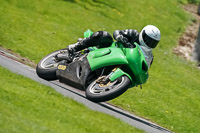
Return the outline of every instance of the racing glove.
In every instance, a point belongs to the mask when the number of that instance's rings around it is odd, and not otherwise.
[[[124,47],[129,48],[133,48],[134,46],[129,42],[127,38],[122,35],[118,35],[116,38],[117,41],[122,43]]]
[[[117,41],[122,43],[125,44],[128,42],[128,39],[122,35],[118,35],[116,38]]]

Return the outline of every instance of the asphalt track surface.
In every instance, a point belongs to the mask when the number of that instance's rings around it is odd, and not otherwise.
[[[0,65],[5,68],[6,68],[15,73],[22,75],[31,79],[38,82],[51,87],[57,91],[58,92],[83,104],[89,108],[93,110],[105,113],[120,119],[125,122],[132,126],[137,128],[143,130],[148,133],[170,133],[172,132],[168,130],[140,117],[136,116],[135,115],[113,106],[105,102],[98,103],[94,103],[86,99],[84,91],[82,91],[66,85],[57,81],[49,81],[51,82],[42,79],[38,77],[34,68],[28,66],[21,63],[20,63],[18,58],[4,51],[0,50]]]

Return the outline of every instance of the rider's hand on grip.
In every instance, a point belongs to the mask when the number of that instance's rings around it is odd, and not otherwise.
[[[128,39],[125,37],[121,35],[118,35],[116,38],[117,41],[123,43],[124,44],[128,42]]]

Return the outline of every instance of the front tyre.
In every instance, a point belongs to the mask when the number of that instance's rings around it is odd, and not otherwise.
[[[93,81],[87,88],[86,91],[86,98],[94,102],[101,102],[110,100],[117,97],[126,91],[131,83],[130,79],[126,76],[121,76],[121,77],[112,82],[108,82],[106,85],[98,83],[98,80]]]
[[[58,67],[59,62],[55,60],[55,54],[56,56],[59,52],[60,53],[61,50],[57,50],[58,51],[55,51],[49,54],[42,59],[41,59],[36,68],[36,72],[39,77],[44,79],[47,80],[54,80],[58,79],[56,75],[57,65]],[[67,50],[65,49],[67,48],[63,49],[62,50]]]

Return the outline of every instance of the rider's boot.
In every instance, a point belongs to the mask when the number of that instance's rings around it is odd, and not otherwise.
[[[70,54],[68,50],[61,50],[60,53],[59,52],[56,56],[55,54],[55,58],[57,61],[66,60],[68,62],[72,62],[73,59],[71,57],[73,56],[70,56]]]
[[[81,50],[81,48],[83,45],[83,41],[81,40],[82,41],[78,41],[77,43],[69,45],[67,48],[70,53],[76,52],[80,50]]]
[[[63,52],[61,50],[61,53],[60,53],[55,56],[56,60],[66,60],[68,62],[72,62],[74,58],[75,55],[73,54],[76,52],[80,50],[81,50],[82,46],[83,48],[83,42],[81,38],[81,40],[79,39],[77,43],[69,45],[67,48],[68,49]]]

